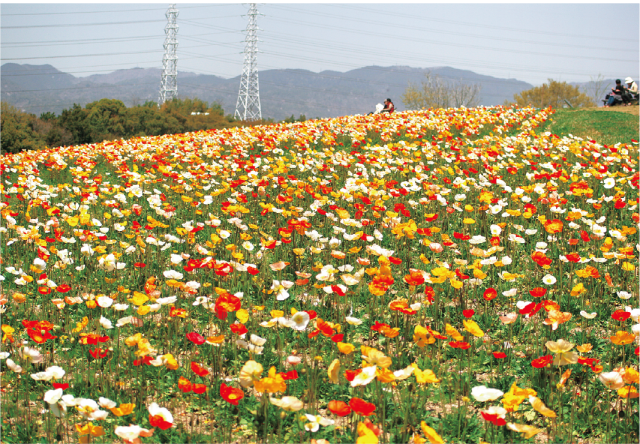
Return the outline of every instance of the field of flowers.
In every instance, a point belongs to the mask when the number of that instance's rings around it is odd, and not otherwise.
[[[117,141],[0,156],[2,346],[1,351],[1,442],[249,443],[256,442],[373,443],[638,442],[638,344],[640,333],[638,246],[638,142],[609,146],[575,137],[559,137],[538,129],[554,113],[551,109],[489,107],[358,116]]]

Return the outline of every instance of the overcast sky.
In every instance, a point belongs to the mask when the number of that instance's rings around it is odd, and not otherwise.
[[[541,4],[495,3],[490,4],[388,3],[258,3],[259,70],[297,68],[320,72],[325,70],[344,71],[366,66],[409,66],[419,68],[447,66],[502,78],[515,78],[538,86],[550,79],[571,82],[586,82],[600,74],[607,78],[638,78],[639,60],[640,11],[638,2],[615,4],[581,3]],[[170,4],[148,3],[1,3],[1,63],[48,64],[78,77],[136,67],[162,67],[165,15]],[[248,3],[178,3],[178,70],[229,78],[241,75]]]

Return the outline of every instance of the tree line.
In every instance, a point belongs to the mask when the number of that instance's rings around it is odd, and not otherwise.
[[[420,85],[410,83],[401,98],[407,109],[440,108],[474,107],[479,105],[481,85],[477,84],[468,84],[461,80],[445,80],[428,72]],[[596,106],[601,97],[603,80],[599,78],[591,97],[577,87],[564,82],[559,82],[549,79],[547,83],[515,94],[512,101],[506,101],[504,105],[531,106],[542,108],[550,106],[554,108],[570,107],[575,108]]]
[[[6,102],[1,102],[1,125],[0,140],[2,153],[14,153],[26,150],[92,143],[98,143],[103,141],[189,132],[210,129],[220,129],[235,126],[271,123],[267,120],[255,122],[242,122],[229,115],[225,115],[221,105],[217,103],[209,104],[198,99],[185,98],[168,101],[158,108],[157,103],[150,101],[140,105],[127,108],[122,101],[113,99],[104,99],[88,104],[84,107],[75,103],[71,109],[66,109],[58,116],[51,112],[44,113],[39,116],[23,112]]]

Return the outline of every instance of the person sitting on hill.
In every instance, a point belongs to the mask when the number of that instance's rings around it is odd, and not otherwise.
[[[384,104],[385,105],[381,113],[388,113],[390,114],[394,112],[394,105],[391,99],[387,98],[384,103]]]
[[[618,79],[615,81],[616,85],[613,89],[612,87],[612,92],[608,96],[608,102],[603,106],[609,107],[617,101],[622,101],[625,93],[625,89],[623,85],[622,86],[621,81],[622,80]]]
[[[625,79],[626,87],[626,91],[628,100],[627,101],[627,105],[631,105],[631,100],[636,99],[638,99],[638,85],[633,80],[630,76]]]

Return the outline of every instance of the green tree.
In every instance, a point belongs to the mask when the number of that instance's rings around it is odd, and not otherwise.
[[[595,104],[593,98],[581,92],[578,87],[570,85],[565,82],[559,82],[549,79],[548,83],[526,90],[514,95],[514,103],[519,106],[527,106],[529,105],[540,108],[546,108],[550,106],[557,109],[567,106],[575,108],[582,107],[591,107]]]
[[[103,99],[89,104],[86,107],[87,114],[86,121],[92,142],[101,142],[105,140],[112,140],[124,137],[125,133],[124,123],[126,116],[126,107],[122,101],[113,99]]]
[[[39,119],[45,121],[55,121],[57,120],[57,116],[52,112],[44,112],[43,114],[42,112],[39,118]]]
[[[84,144],[92,142],[91,135],[86,121],[87,119],[87,111],[78,104],[74,104],[72,108],[63,110],[59,119],[60,126],[71,134],[73,139],[72,144]]]
[[[0,102],[0,137],[1,151],[4,153],[16,153],[24,150],[41,149],[45,147],[45,140],[34,130],[33,126],[37,118],[32,114],[25,113],[17,109],[16,107],[5,102]]]

